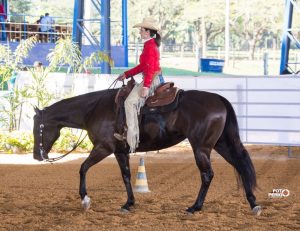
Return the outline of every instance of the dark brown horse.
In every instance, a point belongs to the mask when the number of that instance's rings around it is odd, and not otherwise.
[[[214,174],[211,165],[210,154],[213,148],[228,162],[233,166],[238,173],[244,187],[247,199],[254,214],[260,215],[261,207],[257,205],[253,190],[256,185],[256,176],[254,167],[247,151],[240,140],[239,131],[236,116],[231,104],[226,99],[219,95],[201,91],[191,90],[182,92],[177,109],[170,112],[149,114],[143,115],[140,127],[140,143],[137,151],[152,151],[167,148],[176,144],[187,138],[191,144],[196,162],[201,174],[201,187],[195,203],[186,210],[190,213],[201,210],[208,190]],[[90,205],[90,199],[87,195],[86,184],[86,174],[89,168],[114,152],[118,162],[127,193],[127,202],[122,206],[122,210],[129,210],[135,202],[131,184],[131,176],[129,164],[129,147],[122,142],[116,140],[113,135],[115,131],[115,105],[114,100],[117,89],[94,92],[82,95],[60,101],[42,110],[37,109],[34,118],[34,158],[40,161],[47,158],[52,146],[60,135],[60,129],[64,127],[78,128],[87,130],[90,139],[94,146],[90,154],[81,166],[80,171],[80,187],[79,192],[84,209],[88,209]]]

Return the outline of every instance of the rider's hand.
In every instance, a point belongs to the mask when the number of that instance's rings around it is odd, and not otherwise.
[[[141,87],[140,93],[140,97],[143,97],[144,98],[148,96],[149,92],[149,88],[145,87],[143,87],[142,89]]]
[[[118,79],[119,81],[123,81],[126,77],[125,73],[121,74],[118,76]]]

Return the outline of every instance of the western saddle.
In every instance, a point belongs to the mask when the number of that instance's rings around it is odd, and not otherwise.
[[[165,106],[171,104],[175,99],[179,90],[176,86],[175,88],[173,82],[167,82],[159,85],[156,89],[153,95],[148,97],[145,103],[145,106],[147,106],[151,108],[154,107]],[[132,77],[127,83],[128,84],[120,88],[115,98],[115,102],[117,105],[121,102],[123,101],[123,103],[135,85],[135,81]]]

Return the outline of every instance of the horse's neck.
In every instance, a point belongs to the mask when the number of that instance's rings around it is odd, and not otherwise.
[[[57,106],[56,108],[52,108],[47,117],[49,117],[47,119],[55,121],[60,127],[66,127],[84,129],[85,127],[85,118],[88,111],[88,106],[87,102],[86,104],[82,104],[74,105],[75,104],[69,105],[67,104],[62,106],[62,105]]]
[[[87,125],[95,116],[99,119],[102,115],[104,111],[107,113],[111,110],[113,112],[114,103],[114,99],[116,91],[112,92],[102,92],[97,93],[97,92],[89,94],[76,97],[61,101],[49,107],[46,111],[49,110],[49,113],[45,113],[49,117],[46,119],[52,120],[57,122],[60,127],[67,127],[85,129]]]

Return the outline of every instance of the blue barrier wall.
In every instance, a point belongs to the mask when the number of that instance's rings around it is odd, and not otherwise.
[[[56,45],[52,43],[37,43],[32,49],[29,54],[29,57],[24,60],[24,64],[27,65],[32,65],[36,61],[41,61],[46,67],[49,63],[47,60],[47,56],[54,47]],[[125,67],[124,48],[123,46],[112,46],[111,48],[111,52],[112,58],[114,61],[114,66],[117,67]],[[82,48],[82,53],[83,57],[87,57],[88,56],[93,52],[96,50],[90,45],[83,45]],[[9,45],[13,51],[15,50],[19,43],[17,42],[10,42]],[[1,42],[1,45],[7,45],[7,43],[5,42]]]

